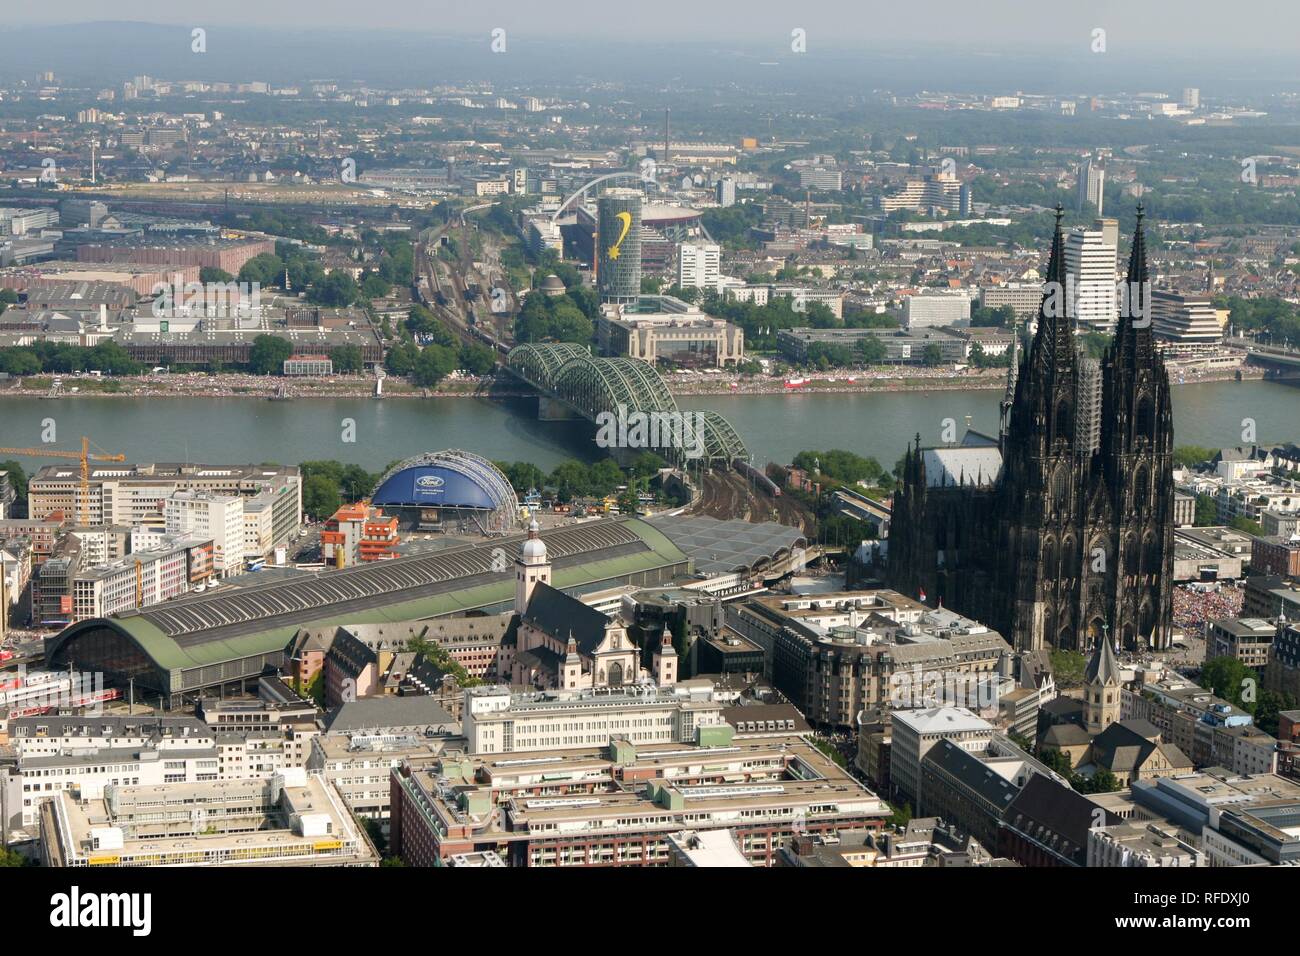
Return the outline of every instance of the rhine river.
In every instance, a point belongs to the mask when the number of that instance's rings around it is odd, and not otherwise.
[[[57,431],[55,448],[77,449],[84,434],[105,451],[125,454],[127,461],[268,462],[291,464],[317,459],[336,459],[378,470],[394,459],[446,448],[463,448],[496,460],[529,460],[548,471],[565,458],[595,459],[591,428],[578,423],[536,421],[534,399],[519,398],[496,401],[478,398],[297,400],[281,402],[249,398],[99,398],[86,396],[49,401],[33,397],[0,397],[0,446],[41,446],[43,420],[53,418]],[[925,444],[940,444],[945,419],[954,419],[959,437],[966,424],[995,436],[1000,390],[820,394],[685,396],[677,400],[684,409],[713,408],[731,421],[758,462],[787,462],[800,450],[848,449],[892,466],[917,431]],[[1242,443],[1242,419],[1253,418],[1260,442],[1300,441],[1300,387],[1261,381],[1187,384],[1173,387],[1176,444],[1218,447]],[[355,420],[355,442],[343,442],[345,419]],[[19,459],[30,470],[50,459]]]

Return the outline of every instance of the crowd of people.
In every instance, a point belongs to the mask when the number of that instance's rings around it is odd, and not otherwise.
[[[1226,584],[1204,585],[1178,585],[1172,591],[1173,607],[1173,623],[1176,628],[1181,628],[1191,635],[1203,638],[1207,621],[1219,618],[1231,618],[1240,616],[1244,599],[1244,589]]]

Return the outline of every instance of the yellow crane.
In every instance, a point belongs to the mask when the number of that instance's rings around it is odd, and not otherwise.
[[[90,525],[89,504],[89,464],[91,460],[98,461],[121,462],[126,460],[123,454],[90,453],[90,440],[83,435],[81,452],[42,448],[24,448],[0,447],[0,454],[34,457],[70,458],[80,460],[80,523],[84,526]]]

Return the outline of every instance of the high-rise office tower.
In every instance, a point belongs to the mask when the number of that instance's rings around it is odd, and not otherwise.
[[[1185,108],[1194,110],[1199,108],[1199,88],[1187,87],[1182,90],[1181,105]]]
[[[1066,297],[1070,314],[1078,331],[1112,332],[1118,319],[1116,265],[1117,225],[1114,220],[1098,219],[1092,229],[1077,227],[1070,232],[1064,245],[1064,265],[1067,276]]]
[[[602,303],[627,304],[635,302],[640,294],[641,276],[641,215],[643,194],[639,189],[614,188],[606,191],[597,201],[597,216],[598,228],[596,253],[598,269],[597,285]]]
[[[1103,215],[1103,200],[1105,171],[1095,158],[1089,157],[1079,165],[1077,174],[1078,182],[1078,210],[1083,213],[1089,204],[1095,207],[1097,215]]]
[[[734,205],[736,201],[736,184],[735,180],[728,177],[722,177],[717,181],[716,188],[716,200],[721,207],[728,207]]]
[[[683,288],[699,288],[717,290],[720,277],[720,246],[715,243],[681,243],[679,249],[678,287]]]

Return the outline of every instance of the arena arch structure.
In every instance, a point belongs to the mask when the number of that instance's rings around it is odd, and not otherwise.
[[[713,411],[681,411],[660,374],[648,362],[628,357],[594,357],[583,347],[571,344],[527,344],[515,347],[507,356],[507,369],[546,396],[556,400],[597,425],[603,412],[616,415],[622,412],[674,417],[698,431],[697,449],[677,444],[661,444],[621,451],[652,451],[676,466],[728,467],[734,458],[750,458],[742,438],[724,417]],[[673,421],[660,417],[659,422]]]
[[[371,504],[398,518],[400,528],[419,531],[439,531],[457,534],[501,535],[515,530],[520,518],[520,503],[509,481],[491,461],[465,450],[451,449],[412,457],[396,463],[380,478],[371,497]]]

